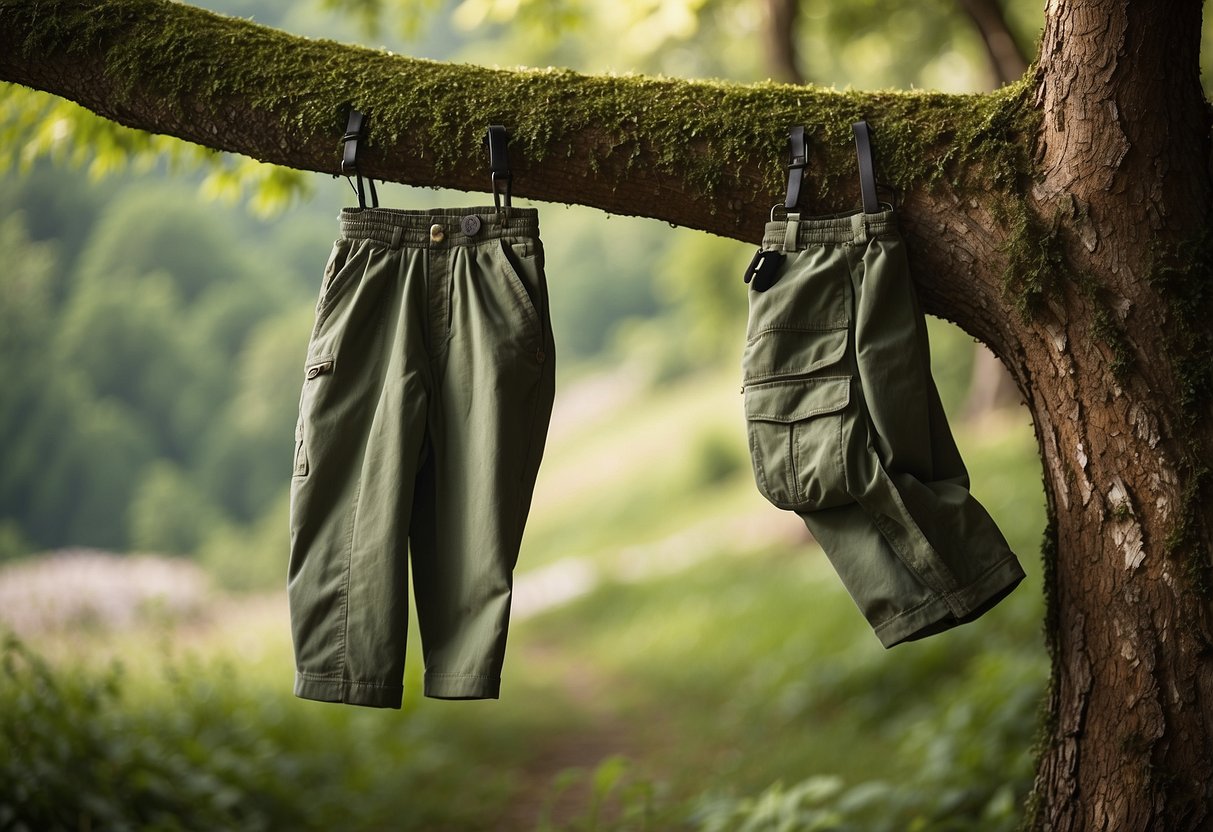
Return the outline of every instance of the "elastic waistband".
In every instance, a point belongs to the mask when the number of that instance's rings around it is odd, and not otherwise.
[[[892,208],[876,213],[866,214],[861,211],[826,217],[812,217],[799,220],[796,224],[796,244],[798,248],[810,245],[837,244],[862,244],[874,237],[897,232]],[[765,226],[762,247],[766,249],[782,248],[788,242],[790,221],[786,220],[770,221]]]
[[[409,246],[430,248],[477,244],[486,240],[501,238],[538,238],[538,210],[534,208],[511,208],[499,210],[492,206],[444,209],[410,210],[379,208],[344,208],[340,216],[340,234],[344,240],[371,240],[393,247]]]

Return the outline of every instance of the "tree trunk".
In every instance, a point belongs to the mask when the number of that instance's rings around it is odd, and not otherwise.
[[[1055,830],[1195,830],[1213,827],[1213,655],[1208,579],[1213,511],[1208,468],[1213,458],[1213,426],[1208,399],[1210,282],[1207,245],[1194,262],[1179,262],[1178,245],[1204,236],[1210,219],[1209,114],[1198,79],[1200,2],[1135,3],[1124,0],[1051,0],[1043,39],[1037,93],[1045,117],[1039,142],[1042,176],[1031,194],[1039,223],[1058,230],[1051,240],[1065,265],[1054,277],[1019,366],[1045,461],[1046,489],[1053,522],[1046,545],[1049,602],[1048,639],[1054,660],[1050,736],[1038,766],[1036,828]],[[1162,279],[1168,267],[1187,272],[1176,282]],[[1202,333],[1195,341],[1182,333],[1194,327]],[[1192,385],[1205,388],[1198,397],[1188,395]]]
[[[1213,662],[1209,576],[1213,551],[1213,242],[1210,235],[1209,111],[1197,82],[1201,3],[1116,0],[1051,0],[1036,79],[983,96],[835,92],[808,87],[586,77],[559,71],[506,72],[420,61],[291,36],[161,0],[94,3],[0,0],[0,77],[70,98],[115,121],[305,170],[337,173],[344,108],[351,102],[371,113],[371,141],[364,168],[378,179],[472,190],[488,190],[480,139],[487,123],[504,122],[515,134],[515,194],[651,217],[739,239],[757,241],[771,204],[779,201],[786,127],[805,123],[813,150],[803,211],[830,212],[856,204],[857,190],[849,124],[864,116],[874,125],[879,174],[902,192],[901,220],[922,305],[984,341],[1011,369],[1033,414],[1044,465],[1051,522],[1045,538],[1046,634],[1055,665],[1032,818],[1038,830],[1198,830],[1213,824]]]
[[[993,413],[1017,408],[1023,401],[1018,385],[998,358],[982,344],[976,342],[973,346],[973,360],[968,392],[961,410],[961,418],[967,422],[976,422]]]
[[[767,55],[767,63],[775,80],[795,84],[803,84],[807,80],[800,66],[800,51],[796,45],[796,26],[801,4],[805,0],[766,0],[766,14],[764,36]]]
[[[1020,78],[1027,69],[1028,64],[1014,38],[998,0],[959,0],[959,4],[977,29],[983,41],[991,71],[996,85],[1010,83]]]

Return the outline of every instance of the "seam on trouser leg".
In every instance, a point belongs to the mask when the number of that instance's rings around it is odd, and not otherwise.
[[[785,486],[794,503],[800,503],[803,498],[800,486],[800,471],[799,444],[796,437],[796,424],[789,424],[786,429],[787,438],[789,443],[788,454],[791,464],[787,473],[787,480]]]
[[[906,550],[891,518],[861,502],[857,500],[871,518],[873,523],[902,563],[926,586],[948,605],[955,614],[961,614],[953,599],[956,589],[951,575],[941,575],[937,564],[946,562],[922,532],[917,523],[905,505],[882,464],[879,468],[884,475],[883,482],[895,503],[906,526],[908,536],[917,537],[917,542],[929,553],[929,557],[917,557],[914,549]]]
[[[338,650],[336,665],[341,668],[343,674],[348,672],[347,659],[348,655],[347,648],[349,625],[349,599],[353,554],[353,546],[361,489],[360,480],[355,486],[355,492],[350,513],[349,528],[346,546],[346,560],[341,593],[341,623],[340,634],[341,640]]]

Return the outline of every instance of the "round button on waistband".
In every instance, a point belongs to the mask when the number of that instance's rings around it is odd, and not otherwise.
[[[430,227],[430,239],[434,242],[442,242],[445,236],[445,230],[443,225],[435,223]]]
[[[467,215],[462,218],[461,223],[461,228],[464,234],[469,237],[474,236],[479,232],[482,224],[480,218],[475,215]]]

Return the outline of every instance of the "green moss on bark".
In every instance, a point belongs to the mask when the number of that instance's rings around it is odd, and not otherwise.
[[[1057,522],[1051,499],[1047,507],[1047,524],[1043,534],[1041,546],[1042,566],[1042,580],[1045,604],[1043,631],[1044,639],[1050,659],[1051,670],[1047,691],[1041,702],[1037,720],[1037,729],[1032,751],[1034,759],[1040,761],[1059,739],[1058,727],[1060,719],[1057,706],[1060,681],[1059,647],[1060,627],[1060,611],[1055,590],[1057,583]],[[1040,827],[1040,814],[1044,809],[1039,790],[1034,787],[1027,799],[1024,809],[1024,822],[1020,829],[1036,829]],[[1044,485],[1047,495],[1049,486],[1047,480]]]
[[[1213,405],[1213,252],[1213,228],[1196,239],[1184,242],[1170,250],[1159,250],[1154,253],[1154,264],[1148,279],[1168,313],[1163,327],[1167,343],[1167,355],[1179,383],[1179,401],[1186,431],[1192,430]]]
[[[337,142],[349,104],[371,113],[370,144],[406,145],[444,170],[478,154],[485,124],[507,123],[521,152],[534,162],[560,151],[569,135],[592,131],[598,156],[586,160],[587,168],[610,156],[679,173],[689,187],[709,195],[733,170],[755,158],[782,159],[787,126],[805,123],[814,158],[815,182],[823,195],[854,175],[850,123],[872,115],[882,181],[903,189],[942,182],[1008,190],[1032,168],[1028,149],[1037,121],[1026,81],[987,95],[950,95],[921,92],[855,92],[771,83],[747,85],[640,77],[585,76],[557,69],[507,71],[410,59],[384,52],[307,39],[164,0],[106,0],[83,7],[67,2],[5,2],[6,14],[27,32],[26,53],[104,48],[107,73],[120,81],[123,96],[154,94],[181,114],[208,108],[217,117],[230,102],[275,113],[289,130],[309,136],[317,125],[328,125]],[[780,191],[780,164],[771,164],[765,172],[772,194]]]
[[[1181,423],[1178,437],[1182,450],[1179,474],[1184,485],[1179,510],[1165,544],[1168,556],[1183,564],[1185,574],[1196,591],[1205,599],[1213,597],[1213,565],[1209,561],[1204,523],[1208,506],[1213,504],[1213,461],[1200,443],[1198,432],[1213,413],[1213,286],[1213,230],[1206,230],[1204,234],[1168,250],[1157,250],[1148,280],[1162,301],[1167,314],[1163,324],[1166,358],[1177,382]]]
[[[1070,274],[1070,270],[1065,257],[1059,230],[1060,216],[1055,216],[1051,224],[1046,224],[1020,199],[1006,199],[995,203],[998,209],[997,218],[1007,225],[1009,233],[1006,245],[1007,264],[1003,277],[1003,295],[1012,301],[1024,324],[1034,319],[1049,295],[1054,293],[1057,282]]]

